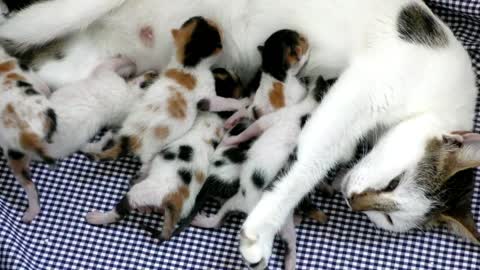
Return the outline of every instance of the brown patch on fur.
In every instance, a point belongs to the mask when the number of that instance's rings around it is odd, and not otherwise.
[[[285,104],[284,87],[282,83],[278,82],[275,82],[273,85],[273,89],[270,91],[269,96],[270,103],[272,104],[273,108],[278,109],[282,108],[286,105]]]
[[[9,73],[8,75],[7,73],[6,79],[10,80],[19,81],[26,81],[26,78],[20,75],[21,74],[13,73]]]
[[[186,117],[187,111],[187,102],[181,92],[175,91],[175,92],[171,94],[170,98],[168,100],[168,111],[171,117],[178,119],[183,119]]]
[[[180,64],[184,62],[185,54],[185,47],[191,39],[191,36],[197,25],[197,22],[194,20],[180,29],[176,29],[172,30],[172,35],[173,35],[176,48],[176,54],[177,60]]]
[[[308,218],[312,219],[322,224],[327,222],[328,218],[328,216],[323,212],[319,210],[314,210],[307,213]]]
[[[120,143],[116,143],[115,145],[107,150],[94,155],[97,160],[112,160],[116,159],[121,155],[122,151]]]
[[[129,148],[131,152],[137,153],[137,151],[141,148],[142,144],[141,138],[138,136],[131,136],[129,139]]]
[[[200,184],[203,184],[205,182],[206,176],[204,172],[200,170],[197,170],[195,173],[195,177],[196,181]]]
[[[396,203],[393,201],[385,198],[381,196],[381,192],[377,191],[367,191],[360,194],[354,194],[350,200],[350,205],[353,211],[359,212],[368,211],[374,211],[389,212],[394,211],[398,209]]]
[[[165,76],[175,81],[180,85],[184,87],[189,90],[193,90],[195,88],[196,84],[196,78],[192,75],[181,70],[175,69],[170,69],[166,71]]]
[[[36,134],[32,133],[33,132],[22,131],[20,134],[20,145],[25,149],[26,149],[37,152],[38,154],[45,155],[45,151],[42,143],[42,139]]]
[[[1,63],[0,64],[0,73],[5,73],[10,71],[16,68],[17,64],[16,65],[16,61],[12,60],[8,61],[5,62]]]
[[[301,34],[297,45],[293,51],[292,50],[291,48],[287,48],[285,52],[287,60],[290,65],[291,66],[296,64],[304,54],[308,51],[309,45],[308,40],[302,35]]]
[[[17,128],[22,130],[27,129],[29,128],[28,124],[19,117],[13,105],[14,104],[8,103],[2,114],[2,119],[3,123],[6,128]]]
[[[154,130],[155,137],[161,140],[165,140],[170,135],[170,131],[168,127],[166,126],[161,125],[157,127]]]
[[[216,137],[221,138],[223,136],[223,132],[222,128],[217,128],[215,132]]]
[[[180,219],[181,212],[185,201],[190,195],[189,190],[187,186],[181,186],[177,192],[172,193],[166,197],[163,205],[165,206],[165,216],[163,228],[162,233],[162,239],[170,239],[172,235],[176,225]]]

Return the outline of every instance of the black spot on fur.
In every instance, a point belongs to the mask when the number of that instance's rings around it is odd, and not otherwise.
[[[28,96],[39,95],[41,94],[32,88],[29,88],[25,90],[25,94]]]
[[[19,65],[23,72],[24,71],[29,71],[30,69],[30,67],[24,63],[20,63]]]
[[[120,139],[120,147],[121,151],[119,156],[127,156],[130,152],[130,137],[126,136],[122,136]]]
[[[270,183],[266,186],[264,190],[267,191],[272,191],[279,180],[281,180],[286,173],[290,170],[293,165],[297,160],[297,148],[295,148],[289,156],[283,167],[282,167]]]
[[[240,134],[248,128],[248,123],[244,122],[240,122],[233,128],[229,131],[229,135],[232,136],[236,136]]]
[[[56,131],[57,131],[57,127],[58,123],[57,120],[57,116],[54,110],[50,108],[48,110],[47,108],[46,115],[47,117],[50,122],[49,129],[46,136],[46,140],[48,143],[52,143],[52,138]]]
[[[245,90],[245,95],[246,97],[251,96],[253,96],[257,91],[260,85],[261,80],[262,76],[262,71],[259,69],[256,73],[254,77],[252,78],[248,84],[246,89]]]
[[[256,169],[253,173],[251,177],[252,182],[255,186],[256,188],[261,189],[264,187],[266,181],[265,179],[266,177],[264,172],[260,170]]]
[[[233,148],[231,148],[224,151],[222,155],[231,161],[232,163],[239,164],[243,163],[246,159],[247,156],[246,155],[245,151],[241,151],[243,150],[235,147]]]
[[[311,93],[313,97],[316,102],[320,103],[327,92],[329,88],[329,84],[326,82],[322,76],[319,76],[316,81],[316,84],[314,88]]]
[[[242,189],[241,193],[244,198],[246,195],[246,190],[244,189]]]
[[[24,179],[30,180],[31,179],[31,175],[29,171],[24,169],[21,173]]]
[[[210,109],[210,100],[208,99],[203,99],[199,101],[198,101],[197,105],[197,109],[201,111],[207,111],[207,113]]]
[[[261,116],[257,107],[255,106],[253,106],[252,109],[252,116],[254,120],[258,120]]]
[[[34,87],[30,83],[20,80],[18,81],[17,81],[16,85],[18,86],[16,87],[25,88],[30,88]]]
[[[183,161],[188,162],[192,161],[194,150],[191,146],[185,145],[183,145],[179,147],[178,158]]]
[[[408,42],[433,48],[445,47],[448,43],[448,38],[445,31],[435,17],[429,13],[426,9],[418,4],[414,3],[405,7],[401,12],[398,19],[397,25],[400,38]]]
[[[183,168],[179,170],[178,171],[177,173],[178,175],[186,185],[189,185],[191,183],[192,177],[192,172],[190,170]]]
[[[299,43],[300,35],[296,32],[291,30],[283,29],[285,30],[280,30],[271,35],[266,41],[263,47],[259,47],[262,58],[262,68],[263,72],[269,74],[276,79],[283,82],[286,79],[287,73],[290,67],[287,57],[286,51],[289,50],[293,53],[297,50],[294,50]]]
[[[25,156],[25,154],[21,152],[14,150],[8,150],[7,154],[9,159],[14,160],[20,160],[24,158]]]
[[[312,116],[309,114],[305,114],[307,115],[303,115],[300,119],[300,128],[303,129],[306,123],[309,119]]]
[[[222,160],[218,160],[214,162],[214,166],[216,167],[220,167],[224,165],[225,163],[226,162]]]
[[[121,199],[121,201],[116,205],[115,209],[117,213],[118,213],[120,217],[123,217],[127,215],[131,212],[132,209],[130,204],[129,201],[128,196],[126,196]]]
[[[3,1],[8,7],[10,11],[15,11],[23,9],[28,6],[37,2],[44,1],[42,0],[24,0],[20,1],[16,0],[3,0]]]
[[[196,26],[192,33],[191,37],[189,41],[185,46],[184,56],[185,54],[183,65],[186,67],[194,67],[203,59],[213,55],[213,54],[217,49],[221,49],[223,48],[221,39],[220,34],[217,29],[209,24],[203,17],[197,16],[198,17],[193,17],[184,23],[183,27],[191,23],[196,22]]]
[[[212,140],[212,145],[215,150],[217,148],[219,144],[219,141],[215,140]]]
[[[176,157],[175,153],[172,152],[167,150],[168,151],[164,151],[163,150],[162,155],[165,160],[171,161],[175,159]]]
[[[110,139],[102,148],[101,150],[104,151],[106,151],[114,147],[115,143],[116,142],[112,139]]]

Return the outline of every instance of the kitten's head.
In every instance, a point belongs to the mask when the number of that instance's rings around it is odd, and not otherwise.
[[[276,79],[283,82],[286,78],[289,71],[294,75],[298,74],[307,61],[309,54],[309,45],[308,41],[304,36],[293,30],[284,29],[276,32],[267,39],[264,45],[258,47],[262,57],[262,71],[270,75]]]
[[[192,17],[183,24],[180,29],[174,29],[171,31],[173,36],[176,48],[176,55],[177,61],[187,67],[194,67],[203,61],[208,61],[211,65],[223,50],[221,31],[216,23],[208,19],[198,16],[196,17]]]
[[[467,132],[458,132],[445,136],[441,139],[435,138],[430,140],[420,161],[389,182],[384,183],[382,187],[377,184],[363,184],[346,182],[346,194],[349,199],[349,204],[353,210],[365,212],[371,221],[380,227],[388,230],[402,232],[413,228],[446,223],[453,232],[480,245],[480,234],[477,230],[471,209],[472,196],[474,189],[474,177],[471,169],[480,165],[480,135]],[[358,188],[359,184],[363,188]]]
[[[228,98],[233,98],[238,99],[244,97],[244,88],[238,76],[234,73],[224,68],[216,68],[212,70],[215,81],[215,89],[217,96]]]

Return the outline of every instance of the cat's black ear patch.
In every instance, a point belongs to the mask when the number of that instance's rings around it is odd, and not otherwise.
[[[191,183],[192,177],[192,172],[190,170],[183,168],[179,170],[178,170],[177,174],[186,185],[189,185]]]
[[[182,145],[179,147],[178,158],[181,160],[187,162],[191,162],[194,154],[194,150],[191,146],[187,145]]]
[[[195,23],[194,29],[193,30],[188,41],[185,45],[184,50],[183,65],[186,67],[193,67],[197,65],[200,61],[213,55],[217,53],[223,49],[221,37],[218,27],[211,22],[202,17],[193,17],[183,25],[185,26],[190,24]]]
[[[264,186],[266,182],[266,178],[265,174],[262,170],[256,169],[253,173],[251,177],[252,182],[257,189],[262,189]]]
[[[166,150],[161,153],[163,157],[164,160],[170,161],[175,160],[176,156],[176,154],[168,150]]]
[[[400,13],[397,24],[399,35],[401,39],[408,42],[433,48],[439,48],[447,46],[448,42],[448,38],[446,33],[442,26],[433,15],[432,15],[423,7],[416,3],[414,3],[405,7]]]

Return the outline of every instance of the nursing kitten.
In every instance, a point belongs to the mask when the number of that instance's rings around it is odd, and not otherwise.
[[[253,119],[257,119],[262,116],[298,102],[304,98],[306,94],[305,87],[300,83],[296,77],[307,61],[309,56],[309,45],[308,41],[304,36],[293,30],[284,29],[275,32],[265,41],[264,45],[258,47],[262,60],[261,68],[253,80],[250,87],[254,87],[253,92],[253,102],[248,108],[237,111],[226,123],[226,128],[232,128],[241,118],[246,117]]]
[[[90,153],[98,160],[108,160],[115,159],[122,155],[131,154],[138,156],[144,165],[148,164],[156,153],[168,144],[182,136],[192,127],[197,115],[197,105],[201,110],[218,111],[236,110],[244,106],[239,100],[219,97],[215,95],[215,82],[210,69],[222,50],[221,32],[215,23],[202,17],[193,17],[184,23],[181,28],[172,30],[172,34],[176,47],[176,52],[167,68],[163,73],[158,81],[152,85],[141,101],[137,103],[117,134],[111,147],[100,153]]]
[[[180,232],[185,226],[183,220],[190,216],[198,193],[205,182],[207,176],[210,158],[224,134],[223,127],[225,119],[216,113],[201,112],[197,117],[193,126],[187,133],[164,148],[154,158],[148,168],[134,184],[122,200],[110,211],[103,213],[97,211],[88,213],[86,217],[88,223],[100,225],[116,222],[123,218],[133,210],[148,211],[163,211],[165,218],[161,232],[152,231],[164,240],[168,240],[176,233]],[[217,86],[215,90],[218,96],[229,98],[239,97],[242,91],[240,81],[224,69],[216,69],[213,71]],[[178,223],[179,228],[174,230]]]
[[[316,82],[311,88],[306,98],[298,104],[291,105],[262,117],[251,126],[262,129],[255,134],[249,132],[250,128],[235,137],[231,137],[224,143],[240,143],[259,135],[246,154],[246,159],[241,170],[239,187],[237,193],[226,201],[215,215],[208,217],[201,215],[197,216],[191,224],[205,228],[214,228],[220,226],[226,215],[232,212],[238,212],[249,213],[260,199],[264,191],[272,188],[276,179],[281,178],[289,166],[290,159],[294,159],[298,137],[311,112],[317,107],[329,87],[322,77],[319,77]],[[294,225],[294,218],[293,213],[278,234],[286,244],[285,269],[295,269],[296,261],[296,235]],[[327,218],[325,214],[320,211],[311,208],[305,213],[307,217],[312,218],[322,223],[326,222]],[[308,204],[306,199],[304,205]]]

